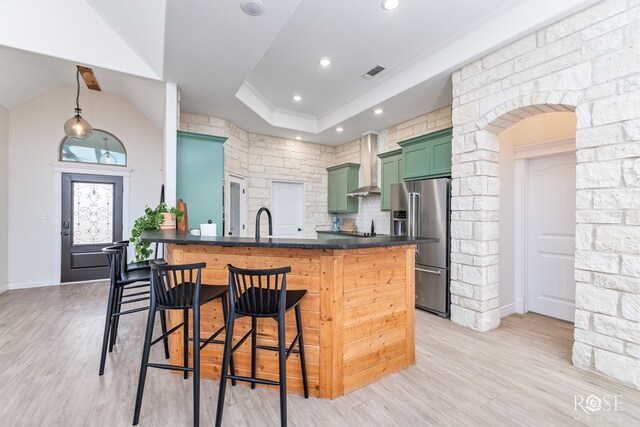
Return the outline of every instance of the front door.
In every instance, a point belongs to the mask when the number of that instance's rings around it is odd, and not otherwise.
[[[529,160],[528,165],[527,206],[527,310],[573,322],[575,307],[575,281],[574,277],[575,231],[576,158],[575,153],[570,153]]]
[[[284,182],[273,181],[272,184],[273,236],[284,238],[304,238],[304,183]]]
[[[108,262],[106,256],[102,254],[101,249],[122,238],[122,204],[123,190],[122,177],[79,174],[62,174],[62,207],[61,242],[62,246],[61,269],[61,282],[71,282],[104,279],[109,277]]]

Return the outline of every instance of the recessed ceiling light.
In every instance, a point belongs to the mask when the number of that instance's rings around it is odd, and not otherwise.
[[[299,102],[301,101],[302,97],[299,95],[294,95],[293,98],[294,101]]]
[[[331,59],[329,58],[323,58],[319,60],[319,64],[324,67],[328,67],[331,63]]]
[[[341,127],[337,127],[336,130],[338,132],[342,132],[343,130],[343,128]]]
[[[383,110],[381,109],[375,109],[374,112],[374,114],[379,115],[383,113]]]
[[[263,13],[265,8],[263,2],[260,0],[250,0],[241,2],[241,7],[243,11],[247,14],[251,16],[257,16]]]
[[[302,137],[300,136],[296,136],[295,139],[298,140],[302,140]]]
[[[396,9],[399,5],[399,0],[383,0],[381,4],[381,5],[383,9],[388,11]]]

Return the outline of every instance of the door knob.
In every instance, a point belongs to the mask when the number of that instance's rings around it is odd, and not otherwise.
[[[69,229],[70,225],[69,221],[63,221],[62,228],[65,229]]]
[[[298,231],[302,231],[302,229],[300,228],[298,228]]]

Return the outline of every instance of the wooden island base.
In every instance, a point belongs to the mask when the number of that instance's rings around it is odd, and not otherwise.
[[[245,268],[260,269],[291,266],[293,271],[287,276],[287,289],[306,289],[308,293],[301,302],[305,352],[310,396],[322,398],[336,398],[380,379],[415,363],[414,310],[414,245],[350,249],[290,249],[259,247],[232,247],[191,244],[184,245],[167,244],[165,257],[169,263],[207,262],[207,266],[203,273],[203,284],[226,284],[228,280],[227,264]],[[204,378],[219,379],[222,351],[222,345],[213,344],[206,347],[201,354],[202,374]],[[221,304],[216,301],[203,306],[201,313],[201,337],[207,337],[223,324]],[[275,351],[257,350],[257,377],[278,380],[278,357]],[[299,356],[292,353],[287,363],[287,388],[289,392],[303,394]],[[277,346],[277,327],[274,319],[258,319],[258,344]],[[250,375],[250,339],[234,354],[236,370],[241,375]],[[182,333],[174,333],[170,342],[172,364],[182,364]],[[236,319],[234,343],[238,341],[250,328],[250,318]],[[295,335],[295,319],[293,310],[286,316],[287,346]],[[182,322],[182,312],[174,311],[169,315],[170,327]]]

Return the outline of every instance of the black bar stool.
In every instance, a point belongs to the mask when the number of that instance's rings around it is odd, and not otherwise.
[[[249,382],[253,390],[256,384],[280,385],[281,426],[287,426],[286,402],[286,361],[291,353],[298,353],[300,357],[304,394],[305,398],[309,397],[305,360],[300,306],[300,302],[307,290],[286,290],[286,274],[291,272],[291,267],[261,270],[240,269],[228,264],[229,275],[230,309],[227,322],[227,328],[217,407],[216,426],[221,426],[226,385],[227,379]],[[264,349],[278,352],[279,360],[279,381],[256,378],[256,349]],[[228,374],[228,368],[232,355],[247,339],[251,334],[251,377]],[[278,324],[278,346],[257,345],[257,318],[274,318]],[[287,349],[285,342],[285,315],[291,308],[295,308],[297,335]],[[252,317],[251,330],[245,334],[234,347],[233,343],[233,330],[235,318]],[[298,350],[293,349],[297,343]]]
[[[148,306],[140,307],[127,310],[122,309],[125,305],[149,300],[149,294],[150,268],[131,271],[125,271],[123,264],[126,247],[122,245],[114,245],[101,249],[108,257],[110,272],[110,284],[103,338],[99,371],[99,375],[103,375],[105,366],[107,350],[110,354],[116,341],[120,316],[147,310]],[[165,355],[169,359],[168,340],[164,339]],[[166,331],[166,323],[163,316],[161,319],[162,329]],[[130,291],[127,295],[124,291]]]
[[[201,284],[201,269],[207,266],[205,262],[200,263],[179,265],[170,265],[160,261],[152,261],[150,265],[151,269],[151,293],[149,314],[143,349],[142,359],[134,415],[133,425],[137,425],[139,420],[146,376],[147,367],[184,371],[184,379],[188,379],[188,373],[193,372],[193,391],[194,426],[199,426],[199,392],[200,370],[200,351],[210,343],[223,344],[225,342],[215,339],[226,329],[224,324],[207,339],[200,338],[200,306],[217,299],[221,300],[224,318],[228,317],[227,295],[228,287],[224,285],[213,285]],[[184,362],[182,366],[153,363],[149,362],[150,347],[168,336],[183,327],[183,346]],[[183,310],[183,322],[173,327],[154,340],[152,338],[156,311],[163,312],[167,310]],[[193,312],[193,366],[189,368],[188,345],[190,339],[188,334],[189,316],[189,309]],[[235,372],[233,360],[230,360],[231,370]]]
[[[144,277],[146,282],[150,282],[150,272],[149,261],[145,261],[133,263],[128,263],[128,252],[129,240],[113,242],[113,246],[121,247],[120,274],[126,276],[129,272],[137,271],[136,276]],[[114,320],[111,335],[109,350],[111,353],[113,345],[115,345],[117,338],[120,316],[116,316]],[[116,307],[122,306],[123,289],[118,289],[116,292]],[[164,318],[161,318],[163,327],[166,328],[166,323]],[[168,345],[165,352],[168,354]],[[146,283],[145,285],[141,285],[141,287],[147,287]],[[141,295],[145,295],[142,292]]]

